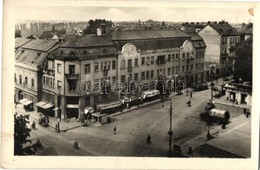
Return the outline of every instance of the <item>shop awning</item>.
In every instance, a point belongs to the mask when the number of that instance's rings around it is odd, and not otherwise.
[[[52,110],[57,111],[58,111],[58,109],[60,108],[56,107]]]
[[[24,98],[18,101],[22,104],[26,102],[27,100],[28,99]]]
[[[39,101],[41,102],[36,103],[36,106],[41,107],[44,105],[48,104],[47,103],[43,101]]]
[[[121,101],[115,101],[117,102],[113,102],[102,104],[97,105],[97,109],[100,110],[104,110],[112,108],[118,107],[122,105]]]
[[[142,96],[144,99],[149,97],[153,97],[157,95],[160,95],[160,92],[157,90],[150,90],[148,91],[144,91],[142,94]]]
[[[75,109],[79,108],[79,105],[75,104],[67,104],[67,108],[75,108]]]
[[[48,103],[42,106],[43,109],[48,109],[54,106],[53,104]]]
[[[28,100],[24,102],[23,105],[27,106],[33,103],[32,101]]]
[[[95,112],[94,111],[94,109],[92,107],[89,107],[85,108],[84,113],[86,114]]]

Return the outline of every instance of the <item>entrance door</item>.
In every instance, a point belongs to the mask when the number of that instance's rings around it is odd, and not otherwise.
[[[245,94],[241,94],[241,104],[245,104],[246,103],[246,99],[247,95]]]
[[[19,100],[23,99],[23,94],[21,90],[19,90],[18,93],[18,100]]]

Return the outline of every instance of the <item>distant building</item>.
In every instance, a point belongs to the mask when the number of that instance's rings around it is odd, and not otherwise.
[[[241,28],[239,30],[240,36],[241,34],[241,39],[243,40],[247,40],[248,38],[252,38],[253,34],[253,23],[249,23],[247,24],[243,23]]]
[[[36,40],[32,40],[27,43],[21,46],[15,53],[15,73],[14,77],[15,85],[15,101],[18,102],[23,100],[22,104],[26,106],[30,106],[30,108],[36,110],[37,108],[36,104],[41,98],[42,85],[41,81],[42,77],[42,69],[43,63],[48,54],[49,51],[53,49],[57,45],[57,41]],[[51,102],[53,101],[48,101]]]
[[[211,66],[213,68],[216,77],[224,76],[224,75],[232,73],[234,70],[234,62],[235,48],[236,44],[240,42],[240,36],[238,32],[233,27],[228,24],[228,22],[222,21],[220,22],[208,22],[207,26],[206,26],[197,33],[202,37],[205,42],[207,46],[206,53],[206,62],[207,66]]]
[[[187,23],[183,23],[181,27],[181,30],[187,33],[197,33],[207,25],[205,23],[195,22],[185,22]]]

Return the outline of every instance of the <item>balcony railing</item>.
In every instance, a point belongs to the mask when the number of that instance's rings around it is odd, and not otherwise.
[[[157,60],[157,64],[166,64],[166,60]]]
[[[79,74],[65,74],[68,81],[69,80],[78,80],[79,76]]]

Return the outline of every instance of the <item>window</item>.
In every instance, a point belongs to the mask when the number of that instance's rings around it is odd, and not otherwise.
[[[116,69],[116,61],[112,61],[112,68],[113,70]]]
[[[151,73],[151,78],[154,78],[154,70],[152,70]]]
[[[61,73],[61,64],[57,64],[57,72],[60,73]]]
[[[149,79],[150,73],[149,71],[146,71],[146,79]]]
[[[192,72],[193,70],[193,64],[191,64],[191,68],[190,68]]]
[[[29,78],[25,77],[25,85],[28,85],[28,79]]]
[[[172,61],[176,60],[175,59],[175,54],[172,54]]]
[[[171,62],[171,55],[168,55],[168,62]]]
[[[134,76],[134,80],[138,81],[138,73],[135,73]]]
[[[154,64],[154,56],[152,56],[151,59],[151,64]]]
[[[19,75],[19,84],[22,84],[22,77],[23,76]]]
[[[104,61],[103,70],[107,70],[108,68],[108,64],[109,63],[105,62]]]
[[[146,60],[146,64],[149,65],[150,63],[150,57],[147,57]]]
[[[61,89],[61,81],[57,80],[57,88],[60,89]]]
[[[179,60],[179,54],[176,54],[176,60]]]
[[[99,63],[95,63],[95,72],[98,72],[99,70]]]
[[[31,79],[31,86],[34,87],[34,79]]]
[[[54,61],[50,60],[48,60],[48,69],[54,69]]]
[[[174,67],[172,67],[172,75],[174,75]]]
[[[128,59],[128,67],[132,67],[132,59]]]
[[[125,68],[125,60],[122,60],[121,63],[121,67],[124,68]]]
[[[204,53],[206,52],[202,51],[201,52],[201,58],[204,58]]]
[[[141,79],[144,80],[145,78],[145,72],[141,72]]]
[[[122,75],[121,78],[121,83],[124,83],[125,81],[125,75]]]
[[[69,74],[75,74],[75,65],[69,65]]]
[[[202,63],[202,66],[201,66],[204,71],[204,63]]]
[[[145,58],[143,56],[142,61],[142,63],[140,64],[144,65],[145,63]]]
[[[108,61],[107,63],[108,65],[107,64],[107,69],[110,70],[111,61]]]
[[[91,65],[89,64],[85,64],[84,70],[85,72],[85,74],[87,74],[91,72]]]
[[[182,59],[185,59],[185,53],[182,54]]]
[[[47,77],[43,76],[43,83],[45,86],[46,82],[46,78]]]
[[[187,59],[189,59],[190,55],[190,53],[187,53]]]
[[[76,89],[76,82],[75,81],[71,81],[69,84],[69,91],[75,91]]]
[[[158,64],[165,64],[166,61],[165,56],[166,55],[161,55],[163,56],[158,56],[157,61]]]
[[[53,87],[55,87],[55,79],[53,79]]]
[[[179,72],[179,66],[176,66],[176,74],[180,73]]]
[[[171,68],[168,68],[168,75],[171,75]]]
[[[189,65],[186,65],[186,71],[189,71]]]
[[[100,65],[101,72],[103,69],[103,62],[101,62],[101,67]]]
[[[182,68],[182,72],[186,71],[185,70],[185,66],[183,64]]]
[[[198,70],[198,63],[196,63],[196,65],[195,69]]]
[[[17,81],[16,76],[16,72],[14,75],[14,81],[16,84]]]
[[[128,77],[128,81],[131,81],[132,79],[132,74],[129,74]]]
[[[138,67],[138,58],[136,58],[135,61],[135,67]]]

